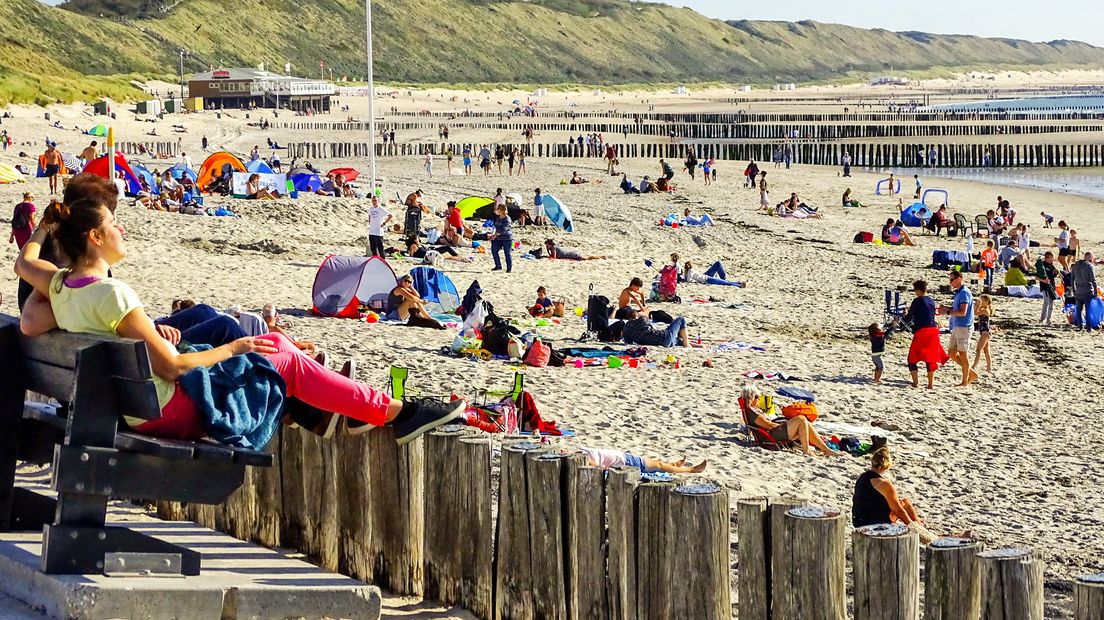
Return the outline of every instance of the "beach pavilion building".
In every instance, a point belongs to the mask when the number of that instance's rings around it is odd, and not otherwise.
[[[318,112],[329,111],[332,98],[337,90],[332,83],[324,80],[289,76],[253,68],[231,68],[214,70],[192,76],[188,82],[189,97],[203,99],[203,108],[210,109],[280,108],[301,111],[311,108]]]

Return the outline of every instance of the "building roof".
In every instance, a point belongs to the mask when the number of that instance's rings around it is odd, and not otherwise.
[[[210,71],[196,74],[189,78],[189,81],[226,80],[271,80],[313,82],[324,82],[324,80],[296,77],[253,68],[221,68]],[[215,78],[215,74],[219,74],[219,78]]]

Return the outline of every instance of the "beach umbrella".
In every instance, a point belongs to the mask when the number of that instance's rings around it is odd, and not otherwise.
[[[359,173],[355,168],[344,167],[340,168],[334,168],[327,173],[335,175],[339,174],[343,176],[345,180],[350,182],[355,181],[359,174]]]
[[[66,168],[73,171],[78,171],[82,169],[83,165],[80,159],[71,153],[61,153],[62,160]]]
[[[107,128],[104,124],[99,124],[89,129],[86,133],[89,135],[103,137],[107,135]]]

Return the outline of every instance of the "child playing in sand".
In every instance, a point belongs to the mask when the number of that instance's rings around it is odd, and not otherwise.
[[[547,292],[545,286],[540,286],[537,290],[537,298],[534,304],[529,309],[529,313],[536,318],[548,318],[554,315],[553,301],[547,296]]]
[[[873,323],[868,328],[869,336],[871,344],[871,351],[872,361],[874,365],[874,383],[880,384],[884,367],[882,358],[885,350],[885,333],[881,324],[877,323]]]
[[[991,336],[991,329],[990,322],[993,315],[992,297],[987,294],[982,294],[977,301],[975,309],[975,331],[979,332],[979,337],[976,348],[974,361],[972,367],[976,370],[983,354],[986,362],[986,372],[991,372],[991,358],[989,345]]]
[[[645,457],[641,457],[631,453],[613,449],[604,449],[583,447],[578,450],[584,454],[590,465],[607,469],[626,466],[637,467],[643,473],[659,472],[678,473],[702,473],[707,466],[708,461],[704,460],[696,465],[689,465],[685,458],[672,462]]]
[[[1044,220],[1044,228],[1049,228],[1053,227],[1054,216],[1045,212],[1041,212],[1040,214]]]

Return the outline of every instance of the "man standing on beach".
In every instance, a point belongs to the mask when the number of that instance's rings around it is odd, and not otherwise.
[[[372,256],[377,256],[384,257],[383,231],[386,226],[392,219],[392,214],[380,204],[379,198],[373,196],[371,202],[371,207],[368,214],[369,226],[369,242],[370,252]]]
[[[1079,331],[1083,328],[1088,331],[1092,331],[1092,327],[1087,323],[1087,308],[1089,303],[1095,296],[1097,292],[1097,284],[1093,264],[1093,256],[1092,252],[1086,252],[1083,259],[1074,263],[1071,269],[1073,277],[1073,290],[1076,306],[1075,304],[1074,326]]]
[[[56,142],[48,142],[44,155],[45,175],[48,179],[49,183],[49,190],[51,194],[57,194],[57,178],[62,166],[62,161],[61,154],[56,148]]]
[[[973,328],[974,316],[974,303],[972,293],[964,284],[963,274],[959,271],[953,271],[950,275],[950,285],[956,292],[951,306],[943,306],[943,310],[950,318],[950,324],[951,332],[949,344],[949,352],[951,359],[958,363],[962,370],[962,380],[958,387],[965,387],[978,378],[977,373],[970,368],[969,355],[970,341]]]
[[[841,163],[843,168],[842,177],[851,177],[851,169],[852,159],[849,152],[845,151],[841,159]]]

